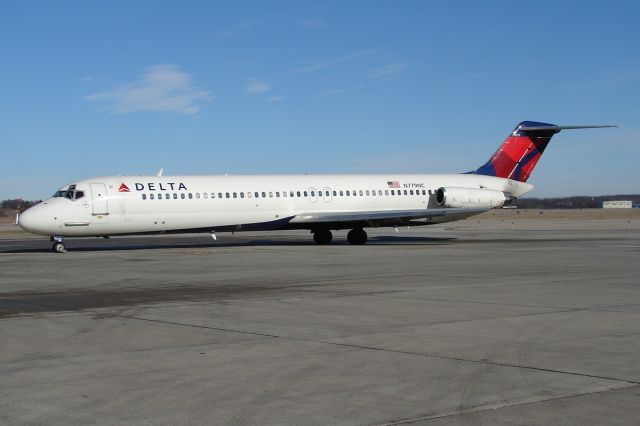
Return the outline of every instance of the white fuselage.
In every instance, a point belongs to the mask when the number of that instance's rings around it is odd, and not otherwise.
[[[533,185],[502,178],[472,174],[404,175],[274,175],[252,176],[122,176],[98,177],[79,181],[63,188],[61,194],[70,194],[50,198],[21,214],[19,224],[26,230],[43,235],[96,236],[174,232],[208,232],[238,230],[261,230],[303,228],[313,228],[305,225],[297,225],[290,220],[298,215],[328,212],[379,212],[436,208],[435,191],[442,187],[469,188],[483,188],[503,192],[518,197],[532,189]],[[461,218],[454,216],[426,222],[424,224],[455,220]],[[331,227],[339,230],[340,224],[333,223]]]

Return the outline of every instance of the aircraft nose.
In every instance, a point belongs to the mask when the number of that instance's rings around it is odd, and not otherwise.
[[[37,222],[37,212],[34,208],[30,208],[19,214],[18,219],[18,225],[25,230],[30,232],[34,232]]]

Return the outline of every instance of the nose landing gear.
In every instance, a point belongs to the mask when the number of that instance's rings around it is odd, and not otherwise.
[[[53,241],[52,250],[53,252],[58,253],[62,253],[66,252],[66,248],[64,244],[64,237],[62,236],[52,236],[49,241]]]

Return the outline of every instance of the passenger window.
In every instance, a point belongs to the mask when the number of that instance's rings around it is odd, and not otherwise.
[[[262,192],[262,194],[261,194],[263,198],[266,198],[266,192]]]
[[[293,191],[290,191],[289,195],[290,197],[294,197],[295,195]]]
[[[299,191],[297,191],[297,197],[301,197],[301,192]]]
[[[213,191],[211,194],[211,198],[215,198],[215,194]]]
[[[200,199],[200,193],[196,193],[196,199]]]
[[[193,199],[193,194],[192,193],[188,193],[188,197],[189,199]]]
[[[218,198],[223,198],[223,193],[219,192],[218,194]]]
[[[233,192],[233,198],[237,198],[237,193],[235,192]]]
[[[414,195],[414,191],[412,190],[408,191],[410,192],[410,195]]]
[[[226,192],[225,195],[227,199],[230,198],[230,193]]]
[[[287,192],[285,191],[282,192],[283,197],[287,197]]]
[[[244,198],[244,192],[240,192],[240,198]]]
[[[307,197],[308,195],[307,191],[303,191],[304,197]]]
[[[343,190],[340,190],[339,193],[340,197],[341,196],[345,195],[343,194]]]
[[[170,199],[170,194],[168,193],[165,194],[165,199]]]
[[[280,196],[280,192],[279,191],[275,191],[277,192],[275,193],[277,198],[281,197]]]
[[[385,190],[385,196],[388,196],[389,194],[389,190]]]
[[[251,192],[247,192],[247,196],[248,198],[252,198],[252,193]]]
[[[391,195],[395,195],[395,190],[391,190]]]
[[[426,195],[426,190],[423,189],[422,191],[422,195]]]
[[[254,194],[255,198],[259,198],[259,192],[255,192]]]
[[[310,191],[311,197],[315,197],[315,191],[311,191],[311,193]]]
[[[180,195],[181,199],[185,199],[185,193],[181,193]]]
[[[347,195],[345,196],[350,196],[350,191],[348,190],[346,190],[345,194]]]
[[[142,199],[144,200],[148,199],[147,198],[146,194],[142,194]]]
[[[382,196],[382,190],[378,190],[378,195],[381,196]]]
[[[177,199],[178,197],[177,193],[173,193],[173,199]]]
[[[208,197],[208,193],[203,193],[203,196],[206,200]]]
[[[363,196],[363,192],[361,189],[359,192],[360,197],[361,196]]]
[[[151,200],[155,199],[154,198],[154,194],[149,194],[150,201]]]

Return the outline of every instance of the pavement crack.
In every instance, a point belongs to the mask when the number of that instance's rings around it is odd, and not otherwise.
[[[318,341],[313,342],[361,349],[375,351],[395,353],[449,360],[487,365],[502,367],[524,369],[534,371],[546,372],[576,376],[621,382],[627,383],[635,385],[640,385],[640,381],[624,379],[613,377],[589,374],[569,371],[547,368],[522,365],[515,364],[463,358],[419,352],[406,351],[368,346],[334,342]]]
[[[370,346],[326,341],[324,340],[300,338],[228,328],[185,323],[147,318],[120,314],[113,314],[114,317],[118,317],[136,320],[190,327],[226,332],[235,333],[280,339],[285,339],[290,341],[307,342],[311,343],[363,350],[392,353],[438,359],[501,367],[523,369],[533,371],[552,373],[620,382],[636,385],[640,385],[640,381],[600,375],[591,374],[548,368],[514,364],[508,363],[448,356],[421,352],[407,351]]]
[[[480,413],[490,411],[499,410],[507,408],[524,406],[537,404],[551,401],[564,400],[584,396],[601,394],[622,389],[622,388],[617,388],[613,389],[608,389],[589,392],[585,392],[531,401],[509,404],[482,406],[466,410],[462,410],[455,412],[446,413],[435,415],[425,415],[393,420],[381,423],[376,423],[370,425],[372,426],[389,426],[414,423],[416,422],[434,420]],[[627,389],[636,387],[639,385],[632,385],[623,389]]]

